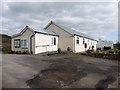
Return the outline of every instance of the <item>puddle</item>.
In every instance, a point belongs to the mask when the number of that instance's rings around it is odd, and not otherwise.
[[[95,88],[96,86],[97,90],[101,90],[102,89],[103,90],[107,88],[108,88],[108,84],[110,84],[116,81],[116,78],[112,76],[108,76],[107,78],[98,82],[98,84],[96,84]]]
[[[29,80],[26,82],[29,87],[34,88],[61,88],[65,86],[69,85],[74,82],[78,80],[87,75],[84,71],[85,70],[79,70],[77,69],[77,65],[75,63],[69,62],[68,61],[63,63],[61,62],[55,62],[50,65],[49,68],[46,69],[39,72],[38,75],[37,75],[33,78]]]
[[[106,79],[99,81],[97,85],[94,86],[98,89],[105,89],[109,86],[107,85],[113,83],[116,79],[116,78],[112,76],[113,74],[111,76],[111,70],[104,71],[98,68],[94,65],[91,63],[87,63],[87,64],[83,62],[81,61],[83,60],[77,60],[75,61],[67,58],[63,58],[61,61],[61,59],[53,60],[44,60],[44,62],[46,62],[50,63],[50,66],[49,67],[45,69],[40,71],[37,75],[26,82],[29,87],[32,88],[63,88],[71,85],[75,82],[88,75],[86,74],[89,73],[96,73],[108,76]]]

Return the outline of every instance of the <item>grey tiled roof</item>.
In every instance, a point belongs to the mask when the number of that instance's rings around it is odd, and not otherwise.
[[[28,29],[32,31],[33,32],[35,31],[28,26],[24,26],[26,27],[19,33],[15,34],[11,36],[13,38],[21,35]]]
[[[35,31],[36,33],[40,33],[52,35],[58,36],[58,35],[50,30],[45,31],[47,30],[44,29],[42,29],[38,31]]]
[[[56,25],[62,29],[73,35],[77,35],[83,37],[94,40],[98,41],[97,40],[89,36],[78,31],[76,31],[72,29],[62,25],[58,23],[52,21],[52,23]]]
[[[16,34],[12,35],[12,38],[22,35],[28,28],[30,30],[34,33],[38,33],[50,35],[59,36],[57,34],[49,30],[50,31],[43,30],[45,29],[41,29],[38,31],[39,30],[35,31],[34,30],[36,29],[33,29],[28,26],[26,26],[21,32]]]

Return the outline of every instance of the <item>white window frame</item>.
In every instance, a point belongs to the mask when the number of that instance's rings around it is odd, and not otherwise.
[[[56,45],[56,38],[54,36],[53,41],[54,43],[52,44]]]
[[[21,48],[28,48],[27,41],[26,39],[22,39],[21,42]]]
[[[80,43],[79,38],[80,37],[76,37],[76,44],[79,44]]]
[[[20,39],[14,39],[14,47],[16,48],[20,48]]]
[[[52,45],[56,45],[57,44],[56,37],[53,37],[52,40]]]
[[[89,44],[89,38],[88,40],[88,46]]]
[[[85,44],[85,38],[83,38],[83,44]]]

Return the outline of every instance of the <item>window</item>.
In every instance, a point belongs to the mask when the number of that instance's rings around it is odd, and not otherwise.
[[[14,42],[14,47],[16,48],[20,48],[20,39],[15,39]]]
[[[54,43],[52,44],[56,45],[56,38],[54,38]]]
[[[21,40],[21,48],[27,48],[27,40]]]
[[[85,39],[83,37],[83,44],[85,44]]]
[[[87,48],[87,43],[85,43],[85,48]]]
[[[77,37],[76,40],[76,44],[79,44],[79,37]]]
[[[88,46],[89,44],[89,39],[88,41]]]
[[[92,46],[92,42],[91,40],[91,44]]]

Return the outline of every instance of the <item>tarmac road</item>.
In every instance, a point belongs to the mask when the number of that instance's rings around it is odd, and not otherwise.
[[[3,86],[1,87],[6,88],[30,88],[32,87],[25,82],[34,78],[34,75],[37,75],[41,70],[46,71],[50,69],[52,66],[52,69],[56,68],[63,69],[64,71],[64,66],[66,67],[69,72],[70,67],[73,65],[73,70],[79,71],[82,70],[82,71],[84,74],[84,75],[73,82],[69,84],[64,86],[63,88],[97,88],[101,87],[110,88],[118,88],[118,62],[116,61],[101,59],[90,57],[78,55],[58,55],[50,56],[32,55],[21,55],[7,54],[3,54]],[[32,86],[36,86],[35,83],[32,83]],[[81,74],[75,74],[75,75],[79,76]],[[49,77],[51,74],[52,73],[49,73]],[[74,74],[73,77],[72,77],[74,80]],[[56,75],[56,71],[55,74],[53,75]],[[67,79],[62,78],[65,80]],[[62,64],[63,62],[65,64]],[[61,66],[62,65],[62,67],[58,67]],[[69,80],[71,78],[70,76]],[[48,80],[43,80],[46,81]],[[45,75],[44,73],[43,75]],[[63,75],[62,73],[61,75]],[[46,87],[48,87],[47,85]],[[65,73],[64,74],[65,76]],[[47,78],[47,75],[46,76]]]

